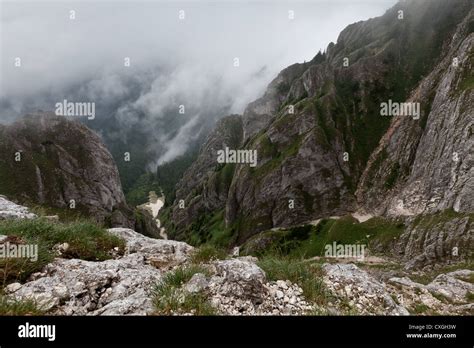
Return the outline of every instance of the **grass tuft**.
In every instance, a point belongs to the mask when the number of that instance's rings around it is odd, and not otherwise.
[[[303,289],[303,294],[308,301],[321,305],[326,305],[330,297],[330,293],[326,288],[322,280],[323,272],[321,265],[316,263],[279,256],[271,255],[265,255],[258,261],[258,265],[264,270],[268,279],[274,281],[281,279],[288,280],[299,285]]]
[[[0,316],[31,316],[42,315],[46,312],[33,300],[20,300],[11,298],[0,294]]]
[[[216,260],[221,260],[227,258],[227,251],[216,246],[209,244],[205,244],[195,249],[191,257],[191,262],[197,264],[201,263],[205,263]]]
[[[202,293],[192,294],[185,292],[180,288],[189,281],[194,274],[199,273],[209,274],[204,267],[196,265],[190,265],[190,266],[178,268],[172,272],[166,274],[162,280],[157,284],[153,290],[153,302],[155,309],[157,315],[169,315],[187,313],[191,313],[195,315],[205,316],[216,315],[217,313],[208,300],[206,295]]]
[[[29,275],[40,270],[47,264],[51,262],[55,256],[53,249],[54,245],[65,243],[69,244],[68,250],[61,255],[65,258],[78,258],[93,261],[103,261],[112,257],[110,252],[114,247],[119,247],[119,253],[123,253],[125,249],[125,241],[118,237],[111,234],[104,229],[91,222],[79,220],[75,222],[65,223],[58,223],[42,218],[37,219],[7,220],[0,221],[0,235],[6,235],[16,243],[38,245],[38,261],[33,261],[23,258],[4,258],[0,260],[0,287],[4,286],[11,281],[25,281]]]

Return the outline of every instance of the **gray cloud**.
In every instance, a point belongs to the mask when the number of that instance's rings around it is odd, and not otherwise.
[[[100,127],[91,123],[95,128],[107,127],[107,122],[100,123],[100,119],[112,119],[119,123],[117,133],[137,124],[150,134],[150,147],[160,148],[156,162],[161,163],[183,153],[195,135],[224,112],[241,113],[247,104],[261,95],[267,85],[281,69],[296,62],[309,61],[320,49],[324,50],[329,42],[336,41],[338,33],[348,24],[379,15],[394,4],[396,0],[376,1],[226,1],[218,2],[204,1],[170,2],[165,1],[117,2],[105,1],[1,2],[1,55],[0,122],[6,122],[29,111],[54,109],[54,103],[63,99],[96,102]],[[180,103],[186,105],[186,114],[168,126],[170,114],[175,114]],[[21,57],[22,67],[17,69],[13,65],[15,57]],[[123,67],[124,57],[131,57],[131,68]],[[178,20],[179,9],[185,11],[186,20]],[[288,10],[294,10],[295,20],[288,20]],[[237,69],[232,64],[235,57],[239,57],[240,65]],[[76,20],[69,20],[70,9],[75,11]],[[108,129],[97,129],[106,134]]]

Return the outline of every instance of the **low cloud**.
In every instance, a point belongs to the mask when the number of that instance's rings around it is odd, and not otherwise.
[[[131,126],[138,126],[149,134],[149,147],[156,150],[157,157],[151,163],[162,163],[184,153],[195,137],[224,113],[241,113],[247,104],[262,95],[266,86],[281,69],[296,62],[309,61],[320,49],[324,50],[329,42],[336,41],[339,32],[350,23],[383,14],[396,1],[304,1],[298,2],[236,1],[210,2],[206,1],[174,2],[156,1],[130,2],[97,1],[1,2],[0,123],[8,122],[25,113],[38,110],[54,110],[54,103],[63,100],[96,102],[96,122],[88,124],[101,133],[124,138]],[[184,115],[178,113],[179,104],[187,109]],[[21,67],[14,67],[15,58],[21,58]],[[126,57],[130,58],[130,67],[123,66]],[[179,18],[181,9],[185,11],[185,20]],[[290,20],[287,13],[294,10],[294,19]],[[234,58],[239,58],[239,67],[234,66]],[[70,19],[71,11],[75,11],[75,19]],[[107,129],[113,122],[114,131]],[[169,122],[172,117],[180,118]]]

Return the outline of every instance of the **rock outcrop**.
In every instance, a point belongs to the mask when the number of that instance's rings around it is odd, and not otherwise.
[[[280,280],[276,282],[268,282],[264,271],[254,263],[258,260],[250,257],[244,257],[214,262],[211,266],[214,275],[209,279],[205,289],[209,294],[211,303],[222,313],[226,313],[232,315],[298,315],[309,313],[315,306],[309,303],[304,299],[302,290],[299,286],[288,281]]]
[[[186,230],[189,225],[207,213],[214,211],[224,209],[227,198],[227,194],[232,178],[234,169],[233,165],[224,166],[220,165],[216,162],[217,152],[227,147],[232,148],[239,148],[242,142],[243,130],[241,117],[237,115],[232,115],[223,118],[217,123],[216,127],[206,140],[200,151],[200,155],[197,159],[185,173],[177,186],[175,203],[171,208],[171,217],[166,225],[166,230],[171,233],[173,238],[180,239],[185,239]],[[186,209],[182,209],[180,202],[184,202]]]
[[[360,207],[373,214],[393,216],[406,216],[433,213],[449,209],[462,213],[474,212],[474,92],[472,84],[472,72],[474,64],[474,34],[471,29],[474,18],[474,12],[472,9],[458,26],[449,43],[443,47],[446,52],[442,60],[411,94],[407,102],[420,103],[422,112],[420,119],[415,120],[410,117],[395,118],[371,158],[358,185],[357,196]]]
[[[415,282],[406,277],[393,277],[388,280],[388,289],[394,293],[398,293],[397,298],[400,304],[412,309],[419,314],[420,310],[428,311],[426,314],[438,314],[447,315],[451,314],[466,315],[472,315],[474,308],[474,304],[470,298],[474,292],[474,284],[471,282],[474,274],[473,270],[460,270],[439,275],[432,281],[426,285]]]
[[[154,284],[161,276],[161,272],[152,266],[145,264],[144,256],[136,253],[118,260],[110,260],[102,262],[94,262],[75,259],[70,260],[58,259],[46,267],[41,273],[33,275],[33,280],[21,286],[16,283],[7,286],[5,291],[18,299],[33,299],[42,308],[52,314],[63,315],[144,315],[153,310],[150,298],[150,292]]]
[[[417,269],[425,267],[432,267],[447,262],[452,263],[467,262],[472,259],[474,251],[474,214],[456,214],[448,211],[440,214],[421,216],[417,218],[407,218],[406,230],[393,245],[392,251],[394,256],[401,259],[404,262],[407,269]]]
[[[6,197],[0,195],[0,219],[22,219],[24,218],[31,219],[36,217],[36,215],[30,212],[28,208],[14,203],[6,199]]]
[[[269,280],[255,257],[228,256],[222,260],[211,260],[198,265],[193,264],[195,249],[184,242],[149,238],[130,229],[114,228],[107,231],[126,241],[125,254],[110,252],[116,258],[103,261],[89,261],[78,259],[66,259],[63,252],[68,250],[68,242],[54,247],[58,256],[38,272],[32,274],[23,284],[16,282],[8,284],[2,291],[10,300],[32,300],[48,314],[55,315],[145,315],[156,314],[154,287],[169,279],[170,272],[179,272],[196,266],[204,272],[195,273],[177,289],[178,298],[184,298],[187,294],[202,295],[214,309],[216,314],[231,315],[295,315],[318,314],[404,315],[413,314],[467,314],[473,311],[472,296],[474,292],[473,271],[462,269],[451,272],[438,274],[429,284],[424,285],[411,280],[406,273],[395,276],[389,271],[382,271],[383,276],[373,274],[351,263],[322,264],[320,298],[318,303],[309,301],[300,285],[284,279]],[[1,207],[9,218],[35,218],[27,208],[13,204],[3,199]],[[194,315],[193,309],[188,308],[170,314],[179,315]],[[15,236],[0,236],[0,245],[7,241]],[[301,281],[314,281],[314,279],[301,279]],[[311,260],[295,262],[312,262]]]
[[[7,286],[5,292],[17,299],[33,299],[48,313],[58,315],[144,315],[153,312],[151,297],[151,292],[155,283],[159,281],[164,273],[172,268],[185,262],[194,248],[182,242],[168,241],[149,238],[129,229],[117,228],[108,230],[113,234],[125,239],[127,243],[126,256],[116,259],[99,262],[94,262],[77,259],[67,259],[57,258],[40,272],[32,275],[30,281],[24,284],[14,283]]]
[[[353,264],[326,264],[324,267],[326,274],[324,279],[325,283],[333,293],[338,295],[338,301],[346,300],[349,306],[354,308],[357,312],[363,314],[408,315],[409,313],[404,307],[396,303],[384,285]]]
[[[94,218],[99,222],[109,222],[115,226],[134,227],[134,221],[130,216],[131,212],[126,205],[117,168],[111,155],[98,135],[82,124],[53,114],[41,113],[29,115],[10,125],[0,125],[0,193],[21,203],[35,204],[58,209],[68,210],[72,213],[79,212]]]

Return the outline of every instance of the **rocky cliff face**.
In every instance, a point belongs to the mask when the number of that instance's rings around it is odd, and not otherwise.
[[[474,63],[474,36],[472,32],[474,21],[474,14],[472,10],[457,28],[449,43],[445,47],[446,54],[442,60],[412,93],[408,101],[421,104],[424,113],[419,121],[407,117],[395,119],[372,155],[359,183],[357,194],[359,205],[367,210],[376,214],[398,215],[413,215],[438,212],[447,209],[452,209],[457,212],[474,212],[474,96],[472,81],[472,74]]]
[[[174,231],[179,235],[173,237],[184,238],[184,229],[193,221],[199,218],[207,212],[222,210],[225,206],[228,191],[234,173],[235,165],[224,165],[216,162],[217,152],[225,147],[234,148],[240,147],[243,135],[243,127],[242,118],[238,115],[230,115],[220,120],[217,124],[215,129],[207,138],[203,146],[200,150],[200,154],[197,159],[185,173],[182,179],[177,186],[175,203],[171,208],[171,216],[167,228]]]
[[[221,215],[233,243],[239,244],[258,232],[277,227],[293,226],[331,215],[342,215],[362,209],[373,214],[404,215],[438,211],[451,208],[461,212],[472,211],[473,194],[472,149],[472,79],[469,74],[472,69],[472,1],[436,1],[406,1],[398,3],[383,16],[348,26],[340,35],[336,44],[330,44],[326,53],[319,53],[311,62],[289,66],[270,84],[264,96],[249,105],[242,116],[241,142],[238,148],[258,151],[258,164],[254,169],[247,164],[216,166],[216,153],[208,150],[209,145],[225,145],[220,139],[225,132],[225,123],[219,126],[203,148],[197,163],[205,163],[206,176],[192,177],[195,168],[191,168],[177,187],[187,186],[187,193],[193,188],[206,187],[205,191],[196,190],[194,195],[177,195],[170,218],[174,235],[181,239],[188,237],[213,228]],[[397,102],[420,101],[421,114],[418,120],[408,117],[381,117],[379,105],[390,100]],[[458,57],[459,67],[450,66],[454,57]],[[184,206],[178,207],[179,200],[184,200]]]
[[[80,123],[50,114],[36,114],[27,116],[21,120],[7,126],[0,126],[0,193],[14,200],[60,209],[71,213],[80,212],[88,216],[94,217],[97,221],[114,225],[133,227],[133,221],[129,216],[130,212],[125,202],[117,169],[112,157],[98,135]]]

